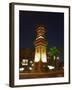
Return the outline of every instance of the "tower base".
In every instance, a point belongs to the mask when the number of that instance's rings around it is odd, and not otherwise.
[[[40,61],[39,62],[35,62],[34,65],[34,70],[32,71],[39,72],[44,72],[48,71],[48,66],[47,68],[48,64]]]

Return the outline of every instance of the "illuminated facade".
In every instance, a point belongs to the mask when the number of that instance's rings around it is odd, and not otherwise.
[[[37,37],[36,38],[35,43],[34,41],[35,49],[35,56],[34,60],[35,64],[38,64],[34,67],[37,69],[38,67],[38,71],[40,69],[42,64],[47,63],[47,56],[46,51],[47,43],[45,39],[45,34],[46,30],[44,26],[38,26],[36,30]]]

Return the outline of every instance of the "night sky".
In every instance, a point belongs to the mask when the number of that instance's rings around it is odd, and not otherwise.
[[[34,44],[33,43],[36,37],[36,34],[35,29],[38,24],[40,24],[45,25],[47,30],[46,33],[46,39],[48,42],[48,46],[49,48],[52,47],[56,46],[58,48],[64,48],[64,13],[60,13],[46,12],[41,12],[27,11],[19,11],[19,20],[20,24],[19,22],[20,36],[20,46],[21,50],[23,48],[34,48]]]

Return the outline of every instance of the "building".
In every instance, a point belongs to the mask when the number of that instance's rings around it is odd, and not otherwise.
[[[47,50],[46,52],[47,43],[45,39],[45,35],[46,31],[45,27],[42,25],[38,26],[36,29],[36,33],[37,35],[34,43],[35,47],[35,52],[34,65],[34,70],[37,71],[42,71],[45,66],[46,68],[47,60],[47,52],[46,54]]]

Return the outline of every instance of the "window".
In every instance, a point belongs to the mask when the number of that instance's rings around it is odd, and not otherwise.
[[[23,66],[27,66],[28,64],[28,59],[24,59],[23,58],[22,63]]]

